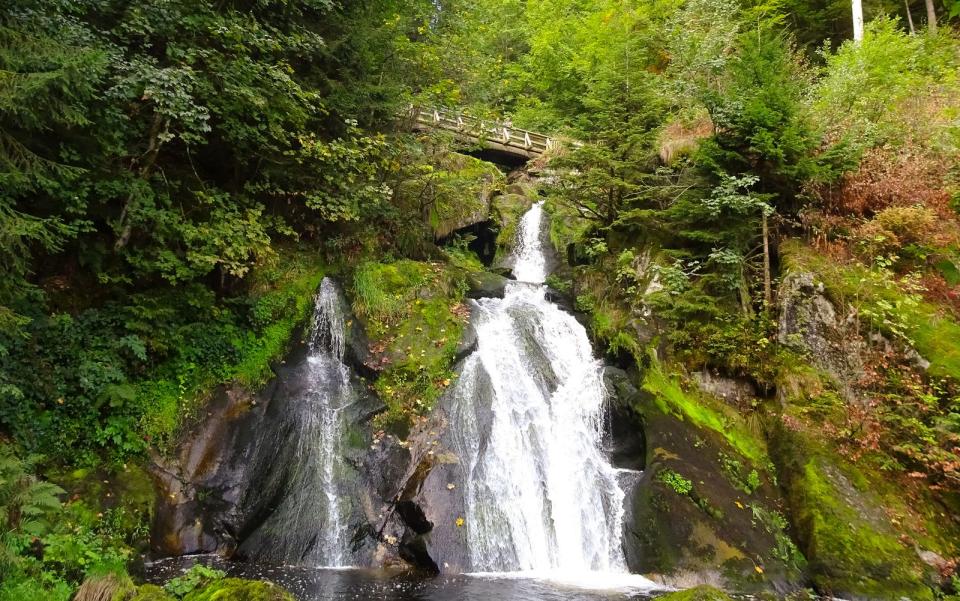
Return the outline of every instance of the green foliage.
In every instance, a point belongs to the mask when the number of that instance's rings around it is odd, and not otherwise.
[[[151,442],[164,448],[196,410],[196,402],[215,384],[236,380],[249,385],[262,384],[270,375],[270,363],[283,353],[295,327],[308,316],[312,295],[323,274],[317,259],[292,250],[285,252],[281,269],[263,265],[247,276],[250,284],[247,294],[221,300],[201,285],[186,286],[178,294],[161,288],[144,290],[126,299],[126,303],[112,302],[71,315],[46,316],[39,312],[28,328],[31,338],[7,338],[14,353],[0,357],[0,370],[6,383],[20,393],[0,397],[0,421],[27,447],[74,458],[79,463],[93,463],[97,454],[105,452],[121,459],[142,453]]]
[[[756,469],[752,469],[747,473],[742,462],[738,459],[725,453],[721,452],[718,458],[719,463],[724,474],[731,483],[748,495],[753,494],[762,484],[759,474]]]
[[[42,578],[32,578],[21,575],[6,579],[0,584],[0,601],[19,601],[39,599],[46,601],[70,601],[74,588],[67,583],[45,574]]]
[[[958,152],[956,123],[950,124],[952,111],[947,107],[956,102],[958,60],[953,41],[947,36],[908,35],[890,18],[879,18],[867,24],[862,43],[845,42],[836,53],[824,53],[825,65],[814,96],[813,113],[832,139],[849,138],[854,145],[863,146],[890,144],[898,146],[908,141],[931,147],[940,153],[954,155]]]
[[[784,516],[779,511],[767,509],[753,503],[750,507],[753,517],[753,521],[762,525],[767,532],[774,536],[775,546],[772,555],[787,564],[801,570],[806,566],[806,560],[790,536],[789,531],[790,524]]]
[[[227,574],[220,570],[208,567],[202,564],[194,564],[187,572],[180,576],[171,580],[164,586],[164,590],[169,593],[178,597],[182,597],[191,593],[197,590],[201,590],[225,578]]]
[[[819,175],[811,154],[820,142],[815,136],[803,110],[803,93],[810,84],[809,73],[791,45],[789,38],[778,31],[775,22],[759,22],[755,31],[746,31],[738,37],[736,58],[730,63],[727,84],[720,93],[704,89],[704,101],[718,133],[702,145],[701,157],[710,168],[720,173],[752,173],[758,182],[760,192],[777,194],[776,206],[791,210],[797,183]]]
[[[164,589],[158,586],[152,585],[145,585],[138,587],[137,591],[130,601],[174,601],[175,598],[168,595]]]
[[[657,475],[657,479],[679,495],[683,496],[688,495],[692,492],[693,488],[692,482],[675,471],[669,469],[660,471]]]
[[[390,264],[367,262],[360,264],[354,272],[353,285],[354,310],[359,317],[371,317],[388,323],[408,311],[410,305],[416,298],[420,290],[433,274],[433,270],[428,264],[407,260],[403,260]]]

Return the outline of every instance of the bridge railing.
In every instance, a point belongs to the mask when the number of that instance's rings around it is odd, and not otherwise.
[[[534,132],[513,127],[507,123],[485,120],[443,109],[411,107],[410,116],[416,124],[426,128],[450,131],[464,136],[519,149],[531,154],[540,155],[556,147],[558,143],[554,138]]]

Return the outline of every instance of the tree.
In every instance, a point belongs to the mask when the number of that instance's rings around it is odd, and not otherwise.
[[[853,22],[854,40],[858,42],[863,39],[864,31],[864,23],[862,5],[861,0],[852,0],[852,16]],[[925,0],[928,2],[931,0]]]

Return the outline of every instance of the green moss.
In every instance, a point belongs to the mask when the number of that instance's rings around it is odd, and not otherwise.
[[[496,241],[497,247],[497,259],[503,258],[511,252],[516,243],[518,226],[524,214],[531,206],[534,199],[525,195],[509,193],[497,197],[492,201],[493,215],[500,227]]]
[[[441,151],[432,157],[429,165],[422,165],[416,176],[400,183],[397,190],[398,196],[412,203],[428,197],[426,218],[435,238],[445,238],[458,229],[486,220],[489,216],[489,200],[494,193],[504,187],[506,178],[500,170],[493,164],[470,156],[453,152]]]
[[[890,519],[882,502],[874,493],[870,479],[857,468],[832,457],[825,449],[803,434],[780,428],[775,437],[775,452],[791,509],[793,526],[802,550],[808,561],[811,578],[818,590],[842,596],[867,596],[878,599],[898,599],[903,596],[916,600],[932,599],[932,593],[926,582],[925,568],[912,547],[898,540],[899,532],[891,527]]]
[[[277,585],[269,582],[243,580],[235,578],[227,578],[211,584],[202,589],[190,593],[185,596],[183,601],[295,601],[292,595]]]
[[[135,595],[128,601],[176,601],[175,598],[166,593],[161,587],[153,585],[143,585],[138,588]]]
[[[769,462],[765,444],[761,438],[749,430],[741,418],[730,408],[705,397],[699,393],[684,391],[678,380],[665,374],[657,361],[653,360],[644,377],[643,388],[653,395],[655,405],[663,413],[691,423],[697,427],[710,429],[722,435],[730,445],[757,467],[766,467]]]
[[[808,555],[815,569],[814,580],[823,590],[840,590],[899,598],[903,593],[914,598],[932,598],[930,591],[923,585],[922,574],[916,567],[916,558],[893,534],[878,531],[874,525],[865,523],[856,507],[843,502],[843,493],[824,472],[824,464],[814,458],[804,466],[798,491],[803,509],[799,517],[808,527]]]
[[[142,382],[137,385],[138,396],[146,410],[140,421],[141,430],[148,441],[162,450],[168,449],[185,423],[195,418],[210,392],[219,384],[235,381],[252,389],[263,385],[273,374],[271,364],[280,359],[286,351],[296,329],[308,319],[313,306],[313,298],[326,270],[316,254],[290,250],[284,252],[276,264],[263,267],[252,272],[252,312],[255,329],[247,331],[231,342],[235,352],[230,355],[234,360],[227,364],[178,363],[160,371],[171,374]]]
[[[655,597],[659,601],[733,601],[727,594],[720,590],[710,586],[699,586],[694,588],[678,591],[661,596]]]
[[[455,377],[451,370],[466,320],[466,313],[461,303],[466,289],[465,270],[449,265],[404,260],[393,263],[363,263],[354,275],[353,302],[357,315],[364,319],[371,344],[383,358],[384,368],[374,387],[389,409],[378,418],[378,425],[403,436],[411,418],[429,411],[442,393]]]

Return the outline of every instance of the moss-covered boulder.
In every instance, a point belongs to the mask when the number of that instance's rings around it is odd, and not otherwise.
[[[783,594],[802,586],[804,559],[789,535],[784,501],[779,494],[759,422],[746,419],[729,406],[697,391],[695,384],[686,385],[655,362],[642,376],[642,390],[635,397],[634,408],[642,417],[647,444],[647,463],[640,482],[634,487],[628,509],[626,540],[627,560],[631,570],[643,573],[662,583],[674,586],[709,584],[740,592],[774,591]]]
[[[798,541],[808,560],[810,577],[818,592],[848,599],[910,599],[915,601],[934,598],[932,591],[932,568],[923,561],[913,540],[903,532],[903,522],[894,517],[895,511],[880,495],[871,481],[860,469],[845,461],[805,434],[781,425],[775,429],[773,451],[789,501],[793,525]]]
[[[658,597],[658,601],[732,601],[730,596],[718,589],[713,587],[704,585],[684,590],[674,592]]]
[[[161,587],[154,585],[143,585],[138,588],[135,595],[128,601],[177,601],[174,597],[170,595]]]
[[[253,581],[234,578],[227,578],[215,582],[199,590],[194,591],[186,595],[182,601],[295,601],[294,597],[288,592],[274,583],[261,581]]]
[[[442,239],[457,231],[490,219],[491,199],[505,184],[505,176],[495,165],[470,156],[454,152],[440,151],[435,154],[428,166],[415,177],[401,183],[396,193],[403,199],[417,203],[424,207],[424,218],[436,239]]]

